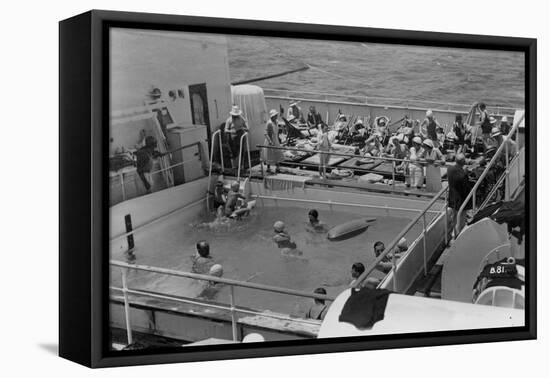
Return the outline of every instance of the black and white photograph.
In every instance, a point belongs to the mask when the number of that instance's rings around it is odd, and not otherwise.
[[[526,260],[533,251],[526,247],[526,143],[526,57],[523,51],[387,43],[275,37],[114,27],[108,31],[109,115],[108,156],[109,258],[109,347],[112,352],[134,350],[146,351],[197,346],[321,339],[520,328],[526,327]]]

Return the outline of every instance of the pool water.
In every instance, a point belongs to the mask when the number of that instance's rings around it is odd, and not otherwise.
[[[191,257],[195,252],[195,243],[200,240],[208,240],[213,261],[223,265],[225,278],[252,282],[310,292],[319,287],[325,287],[329,295],[337,295],[351,282],[351,264],[361,262],[367,267],[374,259],[373,244],[378,240],[388,243],[409,223],[410,219],[386,216],[380,217],[364,232],[343,241],[329,241],[325,234],[313,233],[307,230],[307,209],[288,207],[257,207],[245,218],[219,230],[212,230],[183,222],[180,216],[176,215],[163,222],[151,226],[135,235],[135,263],[184,271],[191,271]],[[216,290],[204,291],[205,283],[185,278],[163,276],[153,273],[133,271],[128,274],[128,287],[194,298],[207,295],[207,299],[229,304],[229,288],[223,286]],[[262,310],[268,310],[295,315],[303,314],[312,303],[311,299],[302,298],[244,288],[235,288],[236,305]],[[299,258],[284,255],[271,238],[274,234],[273,225],[278,220],[283,221],[292,239],[303,254]],[[329,228],[362,216],[341,211],[321,211],[319,218]],[[419,234],[421,228],[413,228],[406,236],[410,244]],[[115,285],[120,285],[120,272],[113,268],[111,279]],[[125,255],[120,252],[111,252],[114,260],[125,260]],[[196,224],[211,219],[210,215],[199,220]],[[372,275],[381,278],[383,274],[375,270]],[[363,217],[369,217],[367,209]]]

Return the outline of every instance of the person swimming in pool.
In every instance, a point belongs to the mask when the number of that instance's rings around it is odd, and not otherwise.
[[[384,256],[382,260],[377,264],[377,269],[385,273],[387,273],[392,269],[393,265],[393,256],[395,255],[396,260],[400,258],[402,254],[408,250],[408,246],[406,238],[401,238],[396,247],[393,251]],[[374,252],[376,259],[383,253],[385,249],[385,244],[381,241],[377,241],[374,245]]]
[[[217,181],[216,184],[213,195],[214,195],[214,208],[217,209],[221,206],[225,206],[226,202],[226,195],[225,197],[223,182],[221,181]]]
[[[249,214],[250,208],[246,199],[244,195],[239,192],[240,186],[238,182],[234,182],[231,186],[231,189],[227,196],[227,199],[225,205],[225,216],[232,218],[239,219],[243,216]]]
[[[319,214],[317,210],[315,209],[311,209],[308,214],[309,222],[306,226],[307,231],[319,233],[323,233],[327,231],[327,229],[326,224],[325,224],[319,220]]]
[[[361,262],[357,262],[352,265],[351,270],[351,277],[352,279],[348,286],[351,286],[355,284],[357,279],[363,274],[365,270],[365,266]]]
[[[276,243],[278,248],[281,249],[281,254],[285,255],[294,256],[299,256],[303,253],[297,249],[296,243],[292,242],[290,235],[285,231],[285,224],[281,221],[276,221],[273,226],[275,234],[273,235],[272,240]]]
[[[202,240],[196,243],[196,254],[192,258],[192,263],[191,272],[201,274],[207,274],[211,268],[214,264],[214,260],[210,254],[210,247],[208,241]]]

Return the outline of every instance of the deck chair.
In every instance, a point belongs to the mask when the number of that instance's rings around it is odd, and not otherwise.
[[[290,145],[295,143],[296,138],[297,139],[302,139],[304,138],[300,130],[294,125],[290,122],[284,117],[281,117],[283,120],[285,124],[287,132],[287,137],[286,144]]]

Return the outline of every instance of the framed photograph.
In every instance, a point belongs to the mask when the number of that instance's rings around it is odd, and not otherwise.
[[[60,356],[91,367],[98,367],[530,339],[536,336],[536,39],[517,38],[102,11],[92,11],[60,22]]]

